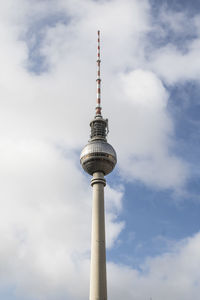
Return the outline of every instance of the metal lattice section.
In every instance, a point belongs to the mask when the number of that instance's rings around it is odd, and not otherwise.
[[[98,138],[102,139],[106,139],[107,133],[108,133],[107,126],[107,120],[101,119],[95,120],[95,119],[90,123],[91,129],[91,136],[90,134],[91,139]]]

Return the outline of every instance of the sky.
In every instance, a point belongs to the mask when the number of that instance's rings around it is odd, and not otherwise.
[[[89,124],[95,113],[96,91],[96,62],[97,30],[101,30],[102,115],[110,120],[108,140],[117,152],[118,162],[114,171],[106,177],[107,183],[105,190],[108,300],[183,300],[198,299],[200,292],[200,195],[200,165],[199,161],[200,105],[200,2],[196,0],[95,0],[7,0],[0,3],[0,216],[0,300],[83,300],[89,298],[89,284],[92,196],[90,176],[83,171],[79,163],[80,152],[89,139]]]

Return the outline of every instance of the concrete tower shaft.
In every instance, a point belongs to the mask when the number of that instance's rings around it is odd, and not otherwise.
[[[98,31],[97,61],[97,96],[96,113],[94,118],[90,123],[91,130],[90,139],[87,145],[83,149],[80,156],[80,162],[84,170],[89,174],[93,176],[91,182],[93,189],[92,219],[92,230],[91,253],[90,288],[90,300],[107,300],[107,291],[106,268],[106,258],[105,235],[104,197],[104,187],[106,183],[104,176],[113,171],[117,161],[117,157],[114,148],[107,142],[108,126],[108,120],[103,118],[101,114],[101,98],[100,59],[100,31]]]
[[[95,172],[91,181],[91,184],[93,188],[93,192],[92,215],[92,227],[91,250],[91,257],[90,280],[90,300],[107,300],[107,290],[106,267],[106,256],[105,233],[105,226],[104,203],[104,187],[106,184],[103,173],[99,172]]]

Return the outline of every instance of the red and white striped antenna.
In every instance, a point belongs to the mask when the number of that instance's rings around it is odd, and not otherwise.
[[[97,96],[96,111],[96,115],[101,115],[101,86],[100,69],[100,62],[101,64],[100,55],[100,32],[99,29],[97,33],[98,35],[97,52],[97,80],[96,78],[97,86]]]

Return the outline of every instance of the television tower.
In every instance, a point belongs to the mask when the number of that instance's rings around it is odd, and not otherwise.
[[[107,300],[107,291],[106,268],[106,259],[105,236],[105,225],[104,202],[104,187],[106,183],[104,176],[113,171],[117,161],[116,153],[112,146],[108,143],[106,138],[108,133],[108,120],[103,118],[101,114],[101,89],[100,66],[101,61],[100,58],[100,31],[98,31],[97,63],[97,94],[96,113],[94,118],[90,123],[91,130],[90,139],[87,145],[83,149],[80,156],[80,161],[83,168],[87,173],[93,176],[91,180],[91,185],[93,189],[92,219],[92,229],[91,252],[90,288],[90,300]]]

